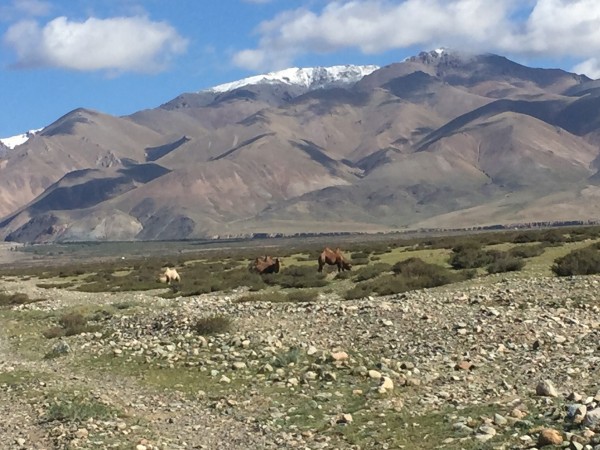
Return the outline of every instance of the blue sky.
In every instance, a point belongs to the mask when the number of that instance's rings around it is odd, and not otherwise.
[[[191,92],[256,74],[294,66],[303,67],[343,64],[390,64],[422,51],[442,47],[502,54],[518,62],[537,67],[557,67],[600,79],[600,5],[596,0],[184,0],[0,0],[0,137],[8,137],[48,125],[73,109],[83,107],[114,115],[126,115],[145,108],[154,108],[184,92]]]

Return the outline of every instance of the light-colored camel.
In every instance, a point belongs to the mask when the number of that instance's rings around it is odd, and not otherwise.
[[[181,280],[180,276],[176,270],[177,269],[171,268],[166,268],[164,273],[158,278],[161,283],[165,283],[170,284],[174,281],[180,282]]]

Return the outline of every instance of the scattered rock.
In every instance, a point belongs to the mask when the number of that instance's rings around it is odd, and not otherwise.
[[[537,445],[541,447],[551,445],[561,445],[563,441],[563,438],[560,432],[554,429],[550,428],[544,428],[540,433],[538,438]]]

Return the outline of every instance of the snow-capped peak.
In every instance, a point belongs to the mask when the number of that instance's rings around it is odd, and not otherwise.
[[[310,89],[316,89],[336,85],[352,84],[356,82],[378,69],[380,67],[373,65],[360,66],[352,65],[338,65],[340,66],[304,68],[290,68],[275,72],[249,77],[236,81],[215,86],[205,91],[218,93],[230,91],[247,85],[266,84],[277,84],[279,83],[298,86]]]
[[[14,149],[15,147],[24,143],[30,138],[37,133],[44,129],[40,128],[38,129],[31,130],[25,133],[6,138],[0,138],[0,142],[10,149]]]
[[[417,62],[429,65],[434,65],[447,64],[452,62],[467,61],[475,55],[465,51],[441,47],[430,51],[424,51],[416,55],[408,57],[403,62]]]

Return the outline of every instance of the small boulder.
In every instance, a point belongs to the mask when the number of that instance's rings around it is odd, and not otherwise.
[[[558,397],[558,394],[554,386],[550,380],[543,380],[538,383],[536,387],[536,394],[540,396],[551,397]]]
[[[563,441],[563,438],[560,432],[554,429],[550,428],[544,428],[540,433],[538,438],[537,445],[541,447],[551,445],[561,445]]]

